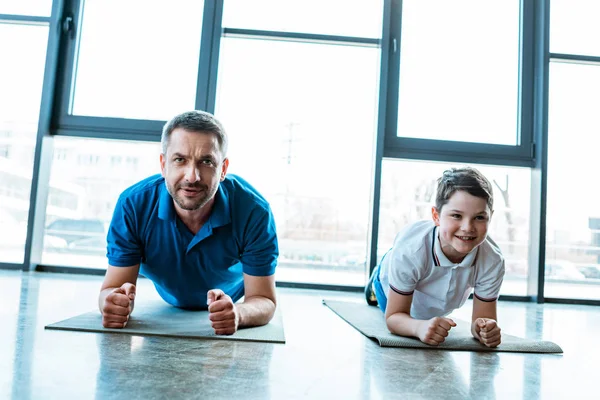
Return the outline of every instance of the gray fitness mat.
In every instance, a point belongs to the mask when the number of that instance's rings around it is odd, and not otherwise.
[[[157,302],[146,305],[136,304],[135,310],[125,328],[121,329],[103,328],[99,311],[88,312],[68,319],[45,326],[46,329],[108,333],[115,333],[148,336],[159,336],[227,340],[285,343],[285,338],[280,306],[277,307],[274,317],[269,324],[258,327],[240,329],[234,335],[215,335],[208,318],[208,311],[188,311],[176,308],[162,302]]]
[[[329,300],[324,299],[323,303],[348,323],[364,335],[375,341],[382,347],[396,347],[453,350],[475,351],[510,352],[537,353],[563,353],[561,347],[552,342],[526,339],[502,333],[502,342],[497,348],[489,348],[481,344],[471,336],[469,324],[464,321],[450,331],[449,335],[443,343],[437,346],[431,346],[423,343],[418,339],[399,336],[390,333],[386,327],[384,315],[378,307],[370,306],[366,304]]]

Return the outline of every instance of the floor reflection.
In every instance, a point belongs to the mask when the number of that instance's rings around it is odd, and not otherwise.
[[[215,399],[222,398],[231,398],[235,392],[242,398],[269,398],[269,370],[271,354],[273,349],[273,344],[246,343],[231,341],[184,339],[155,337],[144,337],[120,334],[97,334],[96,339],[96,346],[99,359],[99,366],[96,377],[96,398],[109,398],[116,394],[126,393],[133,396],[147,399],[182,398],[194,398],[199,397]]]
[[[369,370],[365,372],[365,376],[370,378],[369,390],[378,398],[385,399],[397,396],[399,388],[404,396],[427,397],[435,393],[440,394],[443,399],[456,399],[475,398],[496,399],[496,391],[494,380],[500,368],[500,355],[493,353],[457,352],[436,350],[400,349],[384,349],[384,351],[369,352],[377,354],[372,355]]]

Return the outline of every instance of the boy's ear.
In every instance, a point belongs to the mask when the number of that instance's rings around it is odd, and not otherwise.
[[[432,218],[436,226],[439,226],[440,224],[440,219],[439,210],[434,206],[433,205],[431,210],[432,212]]]

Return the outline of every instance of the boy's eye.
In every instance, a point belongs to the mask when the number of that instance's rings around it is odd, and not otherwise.
[[[476,219],[482,221],[483,221],[487,220],[487,216],[477,216]]]
[[[461,215],[459,214],[451,214],[451,217],[455,219],[460,219],[461,217]]]

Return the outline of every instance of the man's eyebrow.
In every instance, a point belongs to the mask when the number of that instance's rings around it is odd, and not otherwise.
[[[172,157],[175,158],[183,158],[187,157],[185,155],[178,152],[176,152],[172,154]]]

